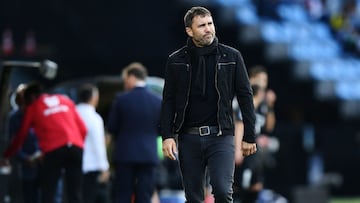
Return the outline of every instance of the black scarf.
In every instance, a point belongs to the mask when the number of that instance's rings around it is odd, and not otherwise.
[[[198,47],[193,43],[192,38],[188,38],[187,43],[191,57],[191,61],[193,66],[197,66],[197,70],[194,76],[196,77],[192,80],[193,82],[194,88],[198,93],[199,91],[200,95],[204,97],[206,93],[206,70],[207,66],[206,62],[205,57],[209,55],[215,55],[217,52],[218,40],[216,36],[213,41],[210,45],[202,47]]]

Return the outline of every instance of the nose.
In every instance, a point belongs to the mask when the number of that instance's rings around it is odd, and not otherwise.
[[[210,26],[208,25],[205,26],[205,31],[206,33],[210,31]]]

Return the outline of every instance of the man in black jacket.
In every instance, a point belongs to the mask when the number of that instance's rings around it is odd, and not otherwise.
[[[232,189],[234,169],[234,128],[232,104],[232,99],[236,96],[244,118],[245,130],[241,148],[245,157],[256,152],[254,128],[255,118],[252,96],[252,92],[244,63],[241,54],[236,49],[219,43],[215,35],[215,28],[210,11],[202,7],[193,7],[186,13],[184,20],[186,32],[189,37],[186,45],[169,56],[165,73],[165,81],[160,128],[163,139],[163,151],[165,156],[175,161],[179,147],[179,160],[187,202],[192,203],[204,202],[204,193],[205,173],[207,169],[210,177],[210,182],[216,202],[223,203],[232,202]],[[177,134],[178,148],[175,140]]]

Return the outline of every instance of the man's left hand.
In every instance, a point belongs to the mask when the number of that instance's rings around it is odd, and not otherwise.
[[[243,154],[244,156],[248,156],[254,154],[257,150],[257,148],[256,143],[250,143],[243,141],[242,142],[242,148]]]

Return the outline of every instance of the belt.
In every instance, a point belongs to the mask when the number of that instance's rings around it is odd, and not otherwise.
[[[212,134],[216,134],[220,131],[219,130],[218,126],[203,126],[199,127],[192,127],[183,129],[182,132],[185,133],[196,135],[204,136]]]

